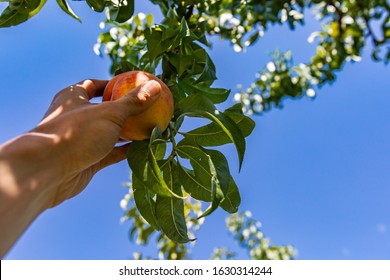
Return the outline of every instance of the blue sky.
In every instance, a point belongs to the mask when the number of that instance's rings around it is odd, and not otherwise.
[[[366,49],[362,62],[348,65],[339,74],[335,84],[320,89],[315,100],[286,101],[284,110],[276,109],[260,117],[254,117],[257,126],[247,143],[247,153],[241,173],[237,173],[237,158],[233,147],[224,148],[241,191],[242,203],[240,211],[251,210],[254,217],[262,222],[264,234],[276,245],[291,244],[299,250],[298,259],[390,259],[390,109],[390,90],[389,68],[379,63],[373,63]],[[56,92],[65,87],[86,78],[109,79],[109,61],[94,55],[93,46],[100,31],[98,26],[105,16],[93,12],[82,2],[71,2],[72,8],[83,20],[82,25],[62,12],[53,1],[49,1],[42,11],[28,22],[19,26],[0,30],[0,58],[1,66],[0,85],[0,143],[33,128],[40,120]],[[128,224],[119,222],[122,212],[118,203],[127,190],[121,185],[128,180],[129,171],[126,161],[100,172],[82,194],[43,214],[29,228],[7,256],[8,259],[129,259],[138,248],[128,241]],[[242,54],[235,53],[229,45],[216,39],[211,55],[217,69],[218,80],[215,85],[234,90],[237,84],[247,86],[253,81],[255,72],[261,69],[268,61],[268,53],[276,48],[285,51],[292,48],[296,63],[308,61],[315,48],[307,42],[307,38],[319,25],[309,17],[306,25],[291,33],[286,27],[275,27],[253,48]],[[192,250],[194,259],[208,259],[213,248],[226,246],[238,251],[241,259],[247,258],[246,253],[237,247],[225,227],[226,212],[219,210],[208,218],[197,235],[197,242]],[[157,10],[147,4],[136,1],[137,9],[146,13]],[[146,252],[154,252],[156,248],[150,247]]]

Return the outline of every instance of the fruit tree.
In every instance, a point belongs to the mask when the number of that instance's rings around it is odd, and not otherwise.
[[[249,115],[263,114],[275,107],[282,107],[284,99],[314,98],[321,86],[334,82],[336,74],[346,63],[360,61],[363,48],[369,46],[374,61],[386,63],[390,62],[390,7],[387,1],[367,1],[337,0],[315,1],[289,0],[272,1],[212,0],[149,0],[160,8],[163,20],[157,21],[151,13],[134,13],[136,0],[85,0],[94,12],[106,12],[106,29],[100,34],[94,51],[100,55],[107,55],[112,61],[110,72],[115,75],[104,98],[109,101],[118,98],[128,90],[122,80],[126,73],[151,73],[143,75],[157,76],[165,92],[172,92],[173,100],[168,99],[152,114],[165,115],[162,119],[165,124],[149,126],[140,137],[122,135],[124,139],[133,140],[130,146],[128,162],[132,173],[130,192],[122,202],[126,218],[132,221],[131,234],[146,244],[154,231],[160,231],[159,244],[165,258],[187,258],[185,243],[194,240],[193,232],[200,224],[203,218],[211,214],[219,207],[232,214],[237,212],[241,201],[239,188],[231,174],[227,158],[218,148],[231,143],[236,149],[240,169],[246,152],[246,140],[256,125]],[[231,94],[230,89],[214,87],[214,83],[217,78],[216,68],[208,51],[211,46],[210,37],[217,36],[229,42],[236,52],[241,52],[259,42],[271,25],[287,25],[291,30],[303,24],[308,10],[314,10],[316,17],[322,24],[322,29],[312,34],[308,40],[316,45],[316,53],[308,62],[294,65],[291,52],[283,53],[276,51],[269,62],[257,73],[256,78],[249,88],[242,88],[234,94],[235,105],[222,111],[218,108]],[[234,235],[241,244],[248,249],[252,258],[291,258],[294,254],[292,247],[268,247],[259,229],[254,226],[250,241],[243,230],[256,224],[247,214],[233,214],[228,222]],[[11,0],[0,16],[0,27],[6,27],[22,23],[38,13],[46,1],[42,0]],[[207,124],[183,131],[183,123],[192,118],[207,120]],[[69,1],[57,0],[61,9],[77,20],[82,21],[70,8]],[[161,113],[167,104],[174,104],[174,112]],[[216,257],[229,257],[229,251],[216,251]],[[204,210],[202,203],[209,205]],[[148,121],[144,116],[139,118]]]

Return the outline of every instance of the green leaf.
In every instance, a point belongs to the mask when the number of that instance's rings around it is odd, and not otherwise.
[[[208,40],[206,34],[207,36],[207,30],[208,24],[205,20],[205,22],[198,22],[197,25],[197,29],[194,30],[195,35],[198,37],[198,41],[208,47],[211,47],[211,43]]]
[[[179,21],[177,13],[175,9],[173,9],[169,4],[169,9],[168,9],[162,22],[162,24],[163,24],[169,27],[173,28],[179,25]],[[160,2],[164,2],[168,5],[166,1],[162,1]]]
[[[115,70],[114,74],[115,76],[125,72],[137,70],[139,69],[131,62],[133,61],[131,61],[124,60],[120,62],[120,67]]]
[[[66,0],[57,0],[58,5],[60,6],[62,10],[72,17],[80,22],[81,22],[81,20],[73,11],[68,4]]]
[[[220,126],[213,122],[210,123],[210,124],[197,128],[188,132],[182,133],[185,137],[193,137],[199,145],[204,146],[220,146],[225,144],[232,143],[231,139]],[[251,133],[255,126],[255,122],[250,118],[242,114],[241,110],[242,106],[241,104],[238,104],[228,109],[223,114],[228,117],[234,121],[238,127],[244,137],[248,137]],[[239,111],[234,108],[235,106]]]
[[[176,71],[180,78],[184,73],[190,72],[192,68],[195,63],[195,57],[192,55],[188,55],[176,54],[174,55],[169,55],[169,60],[172,65],[176,68]]]
[[[194,143],[189,142],[184,139],[177,144],[176,150],[179,156],[183,158],[189,159],[193,170],[190,170],[184,167],[180,167],[179,173],[184,188],[193,198],[207,202],[211,201],[211,204],[207,210],[203,213],[201,217],[211,214],[217,208],[228,193],[230,177],[230,173],[227,161],[223,154],[218,151],[212,150],[208,150],[198,146]]]
[[[126,21],[132,17],[134,12],[134,0],[119,0],[120,4],[118,14],[115,20],[120,23],[122,23]]]
[[[180,116],[188,112],[205,112],[214,113],[216,109],[216,108],[211,100],[205,96],[201,94],[193,94],[179,101],[175,106],[175,115],[179,117]]]
[[[238,211],[238,208],[241,202],[241,198],[240,195],[239,190],[232,176],[230,176],[229,184],[227,193],[223,199],[220,204],[220,207],[229,213],[234,213]]]
[[[230,93],[230,90],[225,89],[221,88],[209,88],[211,87],[206,84],[201,83],[193,84],[192,84],[187,81],[180,81],[178,84],[181,88],[189,94],[202,94],[206,96],[215,104],[217,104],[226,101]]]
[[[217,178],[218,184],[217,188],[221,191],[223,197],[227,194],[229,185],[230,177],[230,172],[227,159],[226,158],[222,153],[216,150],[214,150],[206,149],[202,148],[203,152],[205,152],[209,157],[209,162],[211,174]]]
[[[156,152],[156,147],[159,145],[165,145],[165,143],[151,146],[149,141],[133,141],[130,145],[127,158],[128,159],[128,163],[133,173],[148,189],[153,191],[161,196],[176,197],[183,198],[174,193],[169,189],[162,176],[160,168],[157,162],[158,158],[157,159],[158,152]]]
[[[147,14],[146,17],[146,25],[147,27],[151,27],[153,23],[154,17],[153,19],[153,14]]]
[[[202,149],[209,155],[208,162],[209,160],[210,171],[212,176],[211,179],[212,201],[211,205],[203,212],[199,219],[205,217],[209,215],[217,209],[221,202],[225,197],[228,191],[229,184],[230,178],[230,173],[227,161],[223,154],[218,151],[214,150],[210,150]]]
[[[109,1],[112,2],[108,5],[109,11],[109,20],[115,21],[119,23],[123,23],[131,18],[134,12],[134,0],[125,0],[111,1],[113,0]]]
[[[250,117],[246,116],[242,113],[242,104],[237,104],[231,108],[228,109],[223,113],[235,122],[239,128],[245,138],[249,136],[252,132],[255,127],[255,123]],[[233,110],[232,111],[233,107],[238,107],[239,111],[238,112]]]
[[[163,41],[169,39],[173,45],[174,37],[178,35],[179,29],[177,26],[175,27],[168,26],[163,24],[158,25],[158,27],[161,30],[162,34],[161,40]]]
[[[246,144],[245,139],[239,128],[236,123],[227,116],[222,113],[219,113],[215,115],[205,112],[208,116],[208,118],[218,125],[226,134],[235,146],[238,154],[239,162],[239,170],[241,170],[242,165],[246,148]]]
[[[206,50],[190,39],[183,41],[180,47],[180,55],[188,55],[192,56],[195,63],[189,71],[190,76],[185,78],[191,80],[190,84],[191,83],[202,83],[202,82],[210,84],[217,79],[216,74],[216,69],[214,64],[211,59]]]
[[[160,225],[161,229],[166,236],[175,242],[181,243],[185,243],[191,241],[187,234],[187,230],[186,221],[184,215],[184,205],[183,200],[175,198],[166,197],[158,195],[156,201],[156,215]],[[172,193],[178,193],[179,195],[183,195],[181,189],[181,184],[178,177],[177,168],[174,163],[169,163],[164,166],[164,178]]]
[[[149,148],[152,149],[152,145],[155,143],[164,143],[167,141],[164,139],[162,139],[162,133],[159,127],[157,125],[152,131],[151,136],[150,134],[149,144]]]
[[[212,196],[209,177],[207,173],[203,175],[200,175],[202,170],[197,171],[198,174],[196,176],[194,171],[186,168],[180,165],[179,168],[180,168],[179,172],[181,180],[182,180],[182,184],[186,192],[190,194],[194,199],[201,200],[207,202],[212,201]],[[182,153],[179,149],[178,151],[181,157],[187,157],[184,150]],[[204,176],[203,180],[201,176]]]
[[[102,12],[104,10],[105,6],[105,0],[87,0],[87,4],[95,11],[98,12]]]
[[[172,44],[171,40],[167,39],[168,40],[163,40],[163,32],[160,30],[155,29],[157,28],[149,28],[144,30],[144,32],[147,43],[148,53],[150,61],[154,61],[157,57],[165,52],[170,48]]]
[[[202,70],[200,74],[196,80],[197,83],[204,82],[212,82],[216,80],[217,79],[216,74],[216,69],[214,64],[210,57],[204,49],[199,47],[200,48],[193,53],[196,58],[196,60],[201,68],[202,68]]]
[[[236,148],[239,160],[239,170],[241,170],[242,165],[244,157],[246,145],[245,139],[243,135],[235,122],[228,117],[220,113],[217,115],[212,114],[208,112],[188,112],[183,114],[184,116],[197,117],[206,118],[212,121],[221,128],[228,138],[230,142],[234,144]]]
[[[47,1],[48,0],[41,0],[38,2],[40,2],[38,6],[34,9],[29,12],[29,18],[33,17],[35,15],[40,11]]]
[[[26,21],[33,16],[39,12],[46,2],[46,0],[14,0],[9,2],[8,6],[4,9],[0,16],[0,27],[8,27],[12,26],[17,25]]]
[[[165,140],[161,139],[162,135],[160,130],[157,125],[152,132],[151,137],[149,141],[148,158],[148,165],[150,168],[150,173],[154,178],[154,180],[158,183],[154,185],[154,191],[158,194],[163,196],[174,197],[181,199],[184,199],[184,197],[178,195],[171,190],[174,188],[169,188],[163,177],[160,167],[157,162],[159,154],[160,156],[163,153],[162,157],[165,153],[165,149],[163,149],[163,152],[157,147],[161,145],[154,145],[162,142],[165,147]]]
[[[158,230],[160,229],[156,215],[154,195],[147,187],[143,185],[142,181],[140,180],[133,174],[132,177],[132,182],[134,198],[135,204],[142,217],[155,229]]]
[[[177,35],[177,39],[182,40],[182,39],[186,39],[190,41],[197,40],[198,38],[192,31],[189,27],[187,22],[184,17],[181,19],[180,26],[180,30],[178,34]]]
[[[217,178],[217,173],[214,165],[211,159],[209,157],[209,161],[210,171],[212,175],[211,180],[212,200],[212,202],[206,210],[198,217],[199,219],[205,217],[209,215],[217,209],[220,204],[220,202],[223,198],[223,195],[220,190],[219,186],[219,182]]]
[[[217,110],[212,102],[208,98],[203,95],[198,94],[194,94],[187,97],[178,102],[175,109],[176,110],[175,115],[178,121],[186,116],[190,117],[194,117],[205,118],[210,120],[216,124],[226,135],[231,143],[235,145],[238,154],[239,162],[239,170],[241,169],[246,147],[246,144],[244,136],[237,124],[227,115]]]
[[[246,44],[250,44],[247,46],[250,46],[254,44],[259,38],[260,36],[260,32],[255,32],[257,33],[252,34],[248,40],[247,42],[249,42]]]

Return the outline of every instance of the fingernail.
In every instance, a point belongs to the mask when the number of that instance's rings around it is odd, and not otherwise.
[[[152,80],[147,82],[142,86],[141,91],[147,92],[146,93],[151,97],[155,96],[160,93],[161,88],[160,84],[156,81]]]

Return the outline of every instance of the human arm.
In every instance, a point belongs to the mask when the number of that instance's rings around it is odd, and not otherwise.
[[[128,94],[118,100],[96,104],[89,102],[94,97],[101,96],[107,81],[86,80],[60,91],[55,97],[43,119],[34,129],[15,138],[0,146],[0,257],[4,256],[20,236],[37,217],[48,208],[55,206],[81,192],[97,172],[105,167],[120,161],[126,158],[128,144],[116,146],[123,125],[127,117],[133,114],[138,114],[150,107],[159,96],[161,88],[157,82],[149,82],[132,90],[138,94]]]

